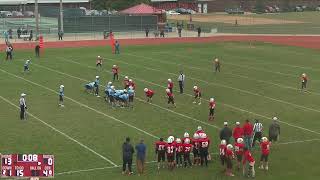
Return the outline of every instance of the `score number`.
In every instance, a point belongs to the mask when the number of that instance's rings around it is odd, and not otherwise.
[[[6,165],[10,165],[8,166],[12,165],[12,158],[10,157],[6,157],[8,158],[3,158],[3,164]]]

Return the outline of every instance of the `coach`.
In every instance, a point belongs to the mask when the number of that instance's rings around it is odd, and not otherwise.
[[[227,144],[231,143],[230,142],[230,139],[232,135],[232,130],[228,127],[228,123],[226,122],[224,122],[224,127],[221,129],[220,134],[220,140],[226,140]]]
[[[123,158],[123,169],[122,174],[125,174],[126,170],[127,165],[128,166],[129,174],[130,176],[133,172],[132,171],[132,159],[134,152],[133,146],[130,143],[130,139],[131,138],[127,137],[125,142],[124,142],[122,146]]]

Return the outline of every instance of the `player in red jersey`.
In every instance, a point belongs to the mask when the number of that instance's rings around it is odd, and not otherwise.
[[[168,79],[167,89],[169,89],[172,94],[173,92],[173,87],[174,85],[171,79]]]
[[[227,176],[234,176],[234,174],[232,172],[232,166],[233,168],[232,160],[234,159],[233,146],[230,144],[228,144],[226,150],[226,162],[227,166],[226,173]]]
[[[175,145],[173,136],[170,136],[168,139],[166,146],[166,153],[167,157],[168,165],[169,170],[173,170],[173,169],[175,165],[175,159],[176,147]]]
[[[129,86],[129,80],[128,76],[125,76],[124,80],[123,81],[124,89],[127,89]]]
[[[205,133],[201,126],[198,126],[196,132],[194,132],[198,134]]]
[[[246,176],[246,163],[248,162],[249,167],[247,173],[247,177],[250,177],[250,175],[253,179],[255,176],[255,171],[254,167],[255,161],[248,147],[244,147],[243,165],[243,175]]]
[[[240,122],[236,122],[236,127],[234,127],[233,132],[233,137],[235,142],[237,142],[238,137],[239,138],[242,138],[243,136],[243,130],[241,126],[240,127]]]
[[[144,90],[147,100],[147,102],[152,102],[152,98],[154,94],[154,91],[151,90],[147,88],[144,88]]]
[[[113,77],[113,81],[115,81],[115,79],[119,80],[119,75],[118,77],[119,73],[119,67],[117,65],[113,65],[112,69]]]
[[[199,134],[195,133],[193,136],[192,145],[193,143],[193,153],[194,157],[193,164],[196,165],[200,165],[200,149]]]
[[[270,145],[271,145],[267,138],[268,137],[263,137],[262,140],[261,145],[260,143],[261,151],[260,165],[259,169],[263,169],[268,170],[268,158],[270,151]]]
[[[176,107],[176,105],[174,101],[174,96],[172,92],[171,93],[170,89],[166,89],[166,93],[168,98],[168,106],[171,102],[173,106]]]
[[[221,142],[219,146],[219,153],[222,166],[224,167],[224,166],[226,162],[226,148],[227,150],[226,144],[226,140],[221,140]]]
[[[200,146],[199,148],[200,152],[200,159],[201,165],[202,167],[204,162],[207,167],[208,165],[208,158],[209,152],[208,152],[210,144],[210,140],[209,139],[205,133],[201,133],[200,136],[199,142]]]
[[[210,98],[209,103],[209,119],[208,120],[210,121],[214,119],[215,107],[216,106],[214,98]]]
[[[190,152],[192,151],[192,147],[193,147],[191,143],[190,138],[186,138],[184,141],[183,148],[184,146],[184,151],[183,149],[184,155],[184,167],[187,167],[188,163],[190,168],[192,165],[190,157]]]
[[[101,56],[97,56],[96,63],[96,67],[98,67],[98,65],[101,69],[102,65],[102,57]]]
[[[166,142],[163,141],[163,138],[160,138],[160,140],[156,142],[155,147],[155,153],[157,154],[158,170],[159,170],[161,166],[164,168],[165,157],[166,151]]]
[[[201,91],[199,87],[198,86],[194,86],[193,88],[194,94],[194,102],[192,103],[198,103],[198,105],[201,105]]]
[[[188,138],[190,143],[191,143],[191,138],[190,140],[189,133],[187,132],[184,133],[184,138],[182,139],[182,143],[184,143]]]
[[[179,166],[182,167],[183,165],[183,158],[182,160],[183,156],[183,148],[184,150],[183,144],[180,138],[177,138],[176,141],[176,145],[175,143],[176,147],[176,164],[178,168]]]
[[[131,79],[129,79],[129,86],[132,86],[133,88],[133,90],[135,90],[136,86],[133,80]]]
[[[240,168],[240,165],[242,161],[244,145],[243,140],[243,138],[238,138],[235,144],[234,145],[234,150],[236,155],[237,161],[237,169],[239,172]]]
[[[303,73],[301,76],[301,83],[302,81],[301,86],[301,91],[306,90],[307,86],[308,77],[307,77],[306,73]]]

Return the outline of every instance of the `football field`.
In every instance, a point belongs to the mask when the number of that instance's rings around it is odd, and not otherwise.
[[[219,132],[226,120],[232,128],[237,120],[243,124],[246,119],[259,119],[265,127],[265,135],[274,115],[279,118],[281,129],[280,141],[271,146],[268,172],[258,169],[260,154],[260,150],[257,146],[253,153],[256,160],[256,179],[261,180],[281,179],[300,180],[317,179],[320,175],[318,159],[320,136],[320,66],[319,62],[320,54],[316,50],[260,43],[234,43],[185,44],[122,46],[120,55],[113,55],[109,47],[49,49],[45,49],[43,57],[35,59],[33,50],[15,50],[13,62],[2,60],[0,64],[0,107],[1,137],[0,150],[1,154],[20,153],[39,153],[55,155],[55,179],[68,180],[143,179],[183,179],[187,180],[200,179],[245,179],[240,172],[234,170],[236,177],[224,177],[218,156]],[[162,168],[159,173],[155,162],[154,142],[161,137],[167,138],[171,134],[182,138],[185,131],[193,134],[199,124],[206,131],[212,142],[210,149],[213,158],[208,167],[178,168],[172,172]],[[136,95],[133,108],[111,108],[103,99],[105,84],[112,79],[111,68],[114,63],[120,67],[119,81],[114,82],[116,89],[122,89],[124,75],[136,82]],[[144,176],[139,177],[135,174],[130,177],[121,175],[122,157],[121,147],[126,137],[130,137],[134,146],[143,138],[147,146],[147,170]],[[174,92],[177,108],[168,108],[165,91],[168,77],[175,82]],[[19,100],[21,92],[27,94],[28,117],[27,121],[19,121]],[[95,80],[96,75],[100,76],[100,98],[85,92],[84,85]],[[215,112],[217,116],[213,122],[208,122],[208,101],[211,96],[215,98],[217,104]],[[193,104],[193,85],[198,85],[202,91],[202,105]],[[185,94],[179,94],[177,78],[181,70],[186,75]],[[309,76],[308,92],[300,92],[300,76],[303,72]],[[65,108],[58,107],[58,91],[61,84],[65,85]],[[152,104],[146,103],[143,89],[146,87],[155,91]],[[220,73],[214,73],[212,59],[218,56],[222,65]],[[102,69],[96,69],[95,64],[98,54],[104,58]],[[30,72],[23,73],[23,66],[27,58],[31,58]]]

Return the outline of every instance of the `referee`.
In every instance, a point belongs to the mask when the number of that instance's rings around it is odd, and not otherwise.
[[[27,108],[25,98],[26,94],[24,93],[22,93],[19,101],[20,109],[20,118],[21,120],[25,120],[26,116],[26,110]]]
[[[181,70],[179,77],[178,75],[178,79],[180,91],[180,94],[183,94],[184,86],[185,76]]]
[[[252,146],[253,148],[257,139],[260,143],[261,142],[263,127],[262,123],[259,122],[259,120],[255,120],[255,122],[253,128],[254,135],[252,143]]]

